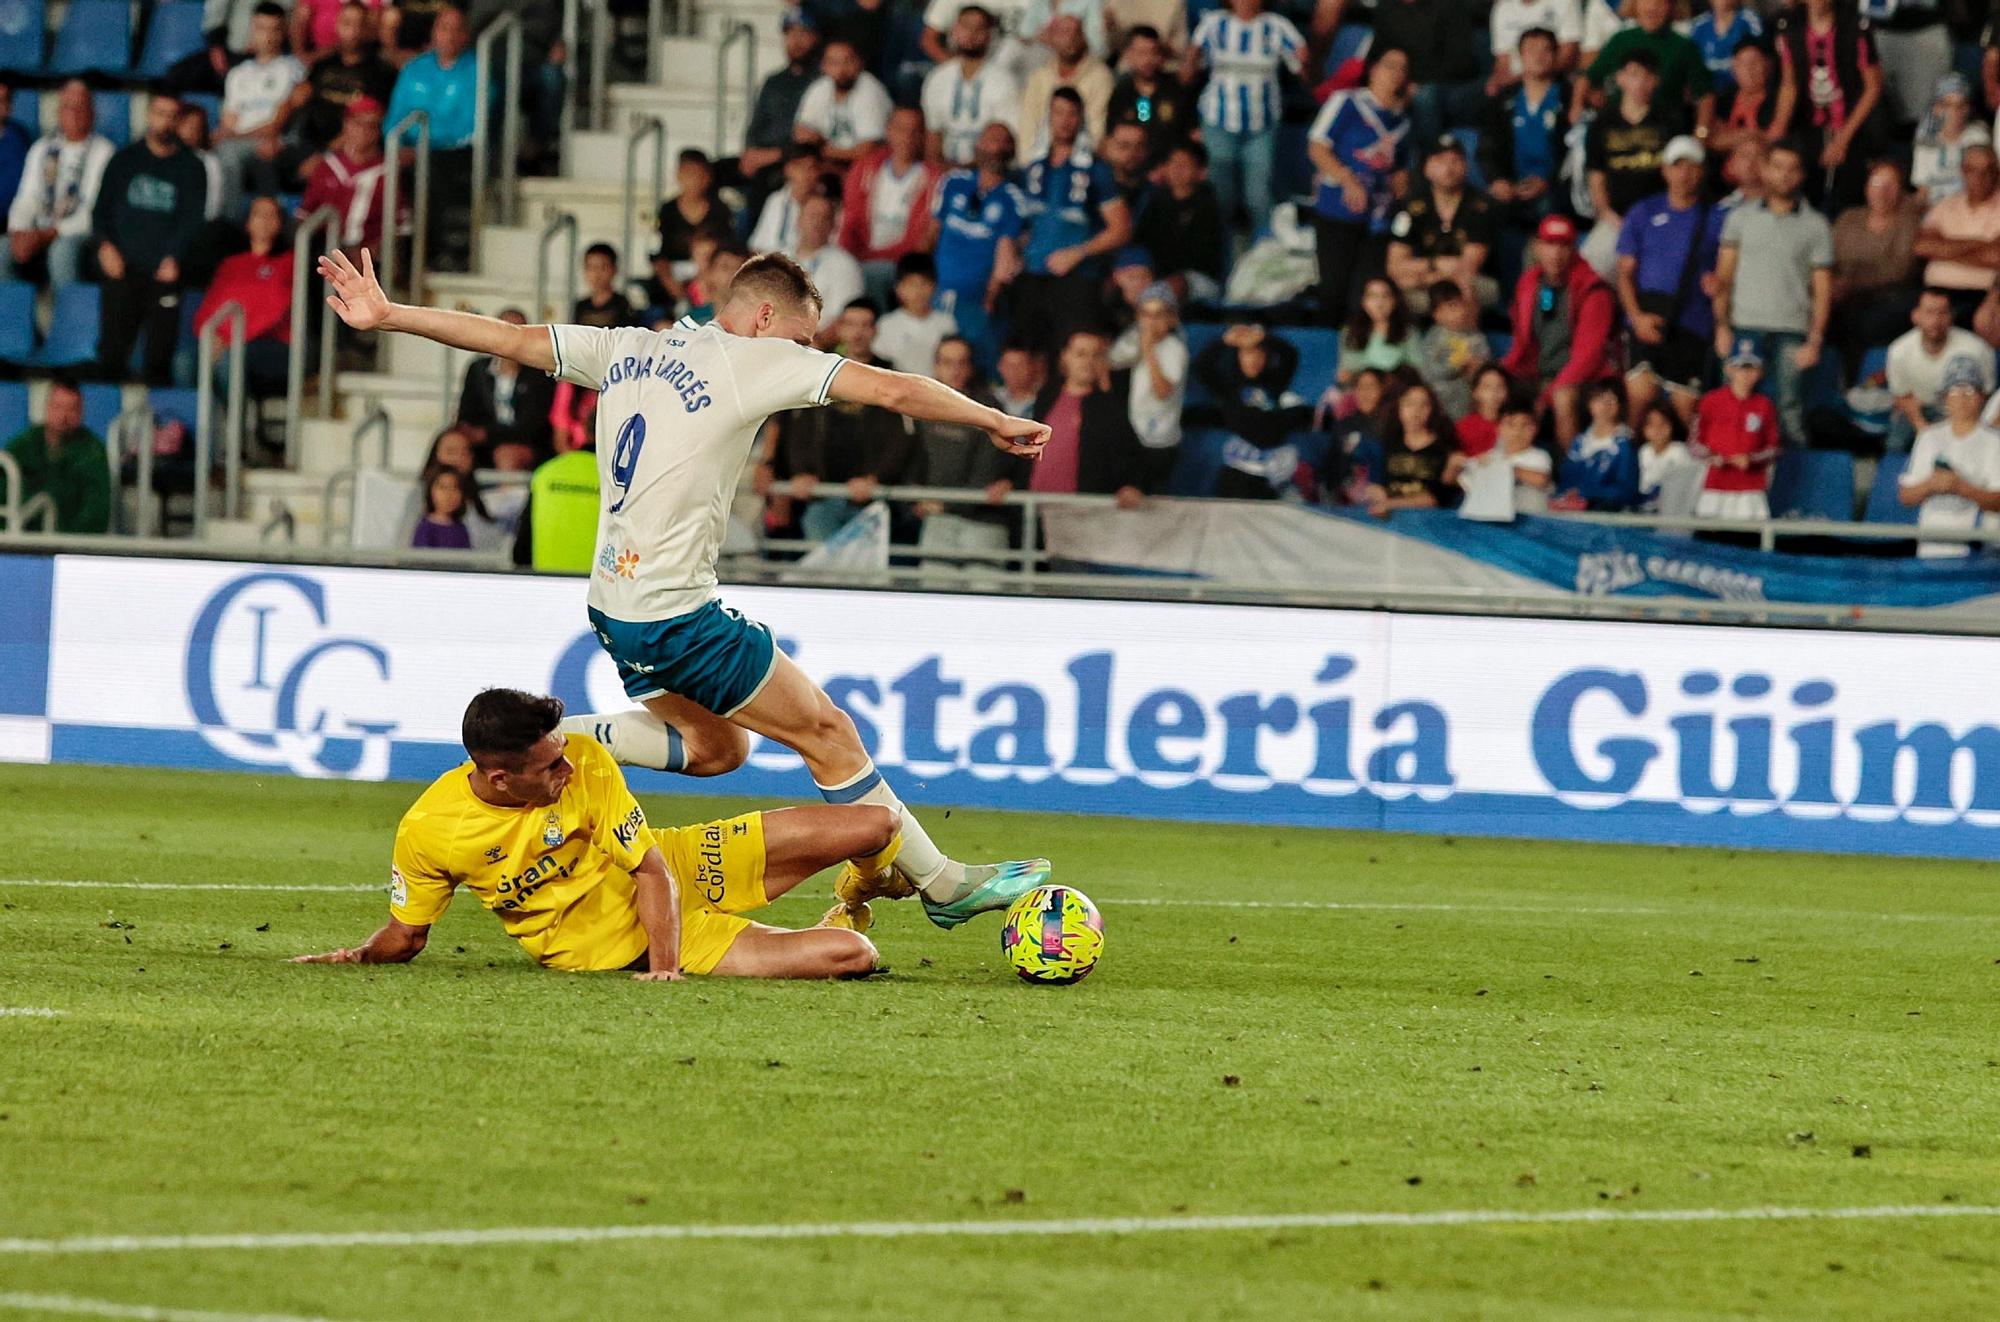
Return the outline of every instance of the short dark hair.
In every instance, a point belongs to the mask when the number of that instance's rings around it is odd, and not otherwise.
[[[286,9],[272,0],[265,0],[256,5],[252,12],[252,17],[272,17],[284,21],[286,17]]]
[[[589,245],[585,250],[584,257],[586,261],[593,257],[601,257],[612,263],[615,268],[618,263],[618,254],[616,248],[607,243],[600,242]]]
[[[1126,33],[1126,44],[1129,48],[1131,41],[1144,38],[1153,41],[1157,44],[1161,42],[1160,32],[1153,25],[1139,24],[1128,29]]]
[[[909,251],[898,259],[895,266],[895,277],[898,282],[908,276],[921,276],[935,282],[937,278],[937,269],[934,257],[929,253],[921,251]]]
[[[1770,144],[1766,152],[1766,157],[1782,152],[1788,153],[1798,158],[1802,164],[1807,160],[1807,155],[1802,145],[1796,138],[1786,137]]]
[[[1548,41],[1552,47],[1559,47],[1560,42],[1556,33],[1545,27],[1535,26],[1523,31],[1517,41],[1517,51],[1526,45],[1531,38],[1538,38]]]
[[[823,156],[817,140],[795,140],[786,144],[781,151],[781,164],[789,164],[797,160],[806,159],[817,161]]]
[[[943,337],[938,341],[937,350],[941,351],[946,345],[957,345],[963,347],[970,353],[975,353],[970,340],[959,334],[951,334]]]
[[[713,172],[714,166],[711,157],[704,151],[699,148],[690,147],[681,149],[677,157],[677,165],[695,164]]]
[[[880,309],[877,303],[871,298],[864,295],[851,300],[843,306],[842,313],[854,311],[866,311],[872,319],[880,319]]]
[[[962,18],[968,13],[976,13],[980,15],[992,26],[997,26],[999,21],[997,17],[992,10],[983,5],[977,4],[971,4],[961,7],[956,18]]]
[[[1006,340],[995,358],[1003,357],[1009,353],[1021,353],[1032,359],[1041,359],[1045,357],[1042,351],[1034,344],[1018,338]]]
[[[1204,144],[1198,140],[1188,139],[1177,142],[1169,149],[1168,157],[1177,152],[1188,154],[1200,168],[1206,169],[1209,164],[1209,154]]]
[[[489,688],[476,695],[465,709],[460,736],[468,755],[476,762],[510,761],[526,753],[532,746],[557,729],[565,711],[562,699],[508,688]]]
[[[1954,296],[1952,291],[1933,285],[1924,285],[1919,292],[1919,300],[1928,297],[1941,298],[1951,302]]]
[[[1586,388],[1585,395],[1586,403],[1602,396],[1609,396],[1617,400],[1622,408],[1626,399],[1626,393],[1622,381],[1615,377],[1606,377],[1593,382]]]
[[[63,390],[81,397],[81,387],[77,379],[65,372],[51,377],[47,383],[49,391]]]
[[[717,242],[710,258],[712,262],[716,257],[733,256],[746,261],[752,256],[751,250],[743,240],[732,235]]]
[[[1628,48],[1618,63],[1617,69],[1621,70],[1636,64],[1656,74],[1660,71],[1661,62],[1656,52],[1650,47],[1635,45]]]
[[[803,308],[817,320],[824,306],[822,296],[808,273],[792,258],[777,252],[765,252],[749,258],[738,271],[731,284],[731,298],[740,294],[780,305]]]
[[[1067,101],[1075,106],[1079,113],[1083,113],[1084,105],[1082,96],[1075,88],[1067,86],[1056,87],[1051,94],[1050,100],[1051,104],[1059,100]]]
[[[1519,394],[1510,394],[1499,409],[1498,420],[1504,420],[1513,416],[1526,416],[1533,420],[1536,416],[1536,411],[1532,402]]]
[[[1434,309],[1448,303],[1456,302],[1465,297],[1465,289],[1454,281],[1440,280],[1431,284],[1426,291],[1430,305]]]

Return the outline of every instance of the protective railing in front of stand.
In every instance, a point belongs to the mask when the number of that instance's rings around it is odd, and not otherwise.
[[[337,228],[344,218],[336,208],[326,204],[307,217],[294,235],[290,340],[288,351],[284,459],[287,469],[296,467],[297,438],[302,422],[307,357],[311,349],[308,320],[314,302],[308,294],[318,254],[339,247]],[[319,415],[325,419],[332,415],[337,315],[323,299],[317,301],[320,313],[318,392]],[[386,174],[390,181],[396,176],[393,167]],[[385,252],[393,246],[393,238],[385,244]]]
[[[636,254],[634,239],[636,218],[642,211],[650,218],[665,199],[666,124],[655,115],[634,118],[627,140],[623,168],[621,261],[629,268]],[[652,144],[651,189],[643,195],[639,193],[639,149],[648,141]],[[574,293],[572,288],[571,302],[564,305],[558,316],[566,319],[574,305]],[[570,267],[575,267],[573,246]]]
[[[718,160],[731,153],[735,145],[727,141],[726,110],[729,99],[728,57],[731,47],[740,41],[744,42],[744,87],[741,92],[753,107],[759,90],[756,73],[758,35],[754,26],[745,21],[734,25],[718,45],[716,52],[716,102],[713,149]]]
[[[497,220],[510,223],[516,198],[521,128],[523,30],[519,13],[502,13],[479,34],[474,45],[476,62],[470,223],[475,256],[487,222],[493,175],[499,179]],[[498,169],[492,161],[491,118],[495,89],[492,47],[504,37],[504,75],[499,84],[502,105]]]
[[[246,383],[244,360],[247,321],[245,307],[232,299],[203,325],[197,343],[196,419],[195,440],[194,535],[199,538],[206,534],[208,513],[207,486],[216,447],[215,412],[215,373],[218,337],[226,328],[230,336],[227,351],[228,374],[223,433],[221,443],[225,471],[224,518],[235,519],[239,514],[242,482]]]
[[[6,495],[4,503],[0,503],[0,529],[16,533],[29,531],[28,522],[37,518],[42,522],[44,532],[54,532],[56,512],[53,501],[45,491],[22,501],[23,475],[18,462],[12,454],[0,449],[0,479],[5,481]]]
[[[378,277],[385,294],[392,302],[398,300],[398,217],[401,183],[400,155],[404,138],[414,132],[413,192],[411,258],[408,289],[403,302],[421,303],[421,281],[425,272],[429,223],[431,134],[428,113],[420,109],[411,111],[385,134],[390,160],[383,182],[383,240]]]
[[[568,319],[576,302],[579,238],[579,223],[574,213],[563,211],[552,218],[539,236],[537,244],[535,295],[534,309],[529,318],[530,322],[554,322]],[[560,268],[563,285],[563,302],[553,309],[549,301],[551,274],[549,255],[551,241],[560,236],[566,237],[565,258]],[[447,382],[452,378],[451,364],[448,360],[444,371]],[[630,220],[628,213],[627,224],[629,236]]]
[[[322,548],[334,547],[334,515],[338,507],[339,491],[344,486],[347,490],[349,505],[348,529],[351,543],[354,489],[357,477],[365,469],[362,461],[363,447],[372,435],[377,438],[377,459],[374,468],[385,472],[390,466],[390,451],[393,434],[393,419],[379,401],[370,399],[368,409],[351,433],[349,466],[328,476],[322,490],[320,536]]]
[[[1662,533],[1713,533],[1757,536],[1760,551],[1772,552],[1781,538],[1831,538],[1890,542],[1922,540],[1946,542],[1979,543],[2000,540],[1994,530],[1921,529],[1912,524],[1858,522],[1801,518],[1750,520],[1578,511],[1552,513],[1549,517]]]
[[[589,128],[599,132],[609,131],[611,120],[608,95],[609,71],[614,43],[610,5],[601,1],[591,6],[589,71],[587,79],[577,80],[585,86]],[[666,0],[647,0],[647,81],[655,86],[661,82],[665,38],[669,35]],[[580,56],[577,44],[579,22],[573,8],[575,0],[566,0],[562,26],[571,68],[577,67]],[[692,35],[693,2],[685,0],[678,8],[684,21],[673,35]]]

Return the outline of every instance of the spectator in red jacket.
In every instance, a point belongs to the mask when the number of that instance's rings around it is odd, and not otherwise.
[[[1552,215],[1541,221],[1536,236],[1534,264],[1520,276],[1513,307],[1513,344],[1502,364],[1514,379],[1534,391],[1539,414],[1553,411],[1557,436],[1574,436],[1583,429],[1581,401],[1586,385],[1617,373],[1612,354],[1612,333],[1617,312],[1616,294],[1576,252],[1577,228],[1566,216]]]
[[[284,215],[277,200],[266,195],[253,200],[246,224],[250,250],[225,259],[217,268],[194,320],[197,333],[228,304],[240,304],[244,311],[244,359],[248,393],[261,399],[283,393],[287,386],[293,278],[293,252],[284,245]],[[216,390],[226,390],[228,365],[225,357],[216,365]],[[218,344],[225,347],[233,342],[234,324],[226,322],[218,332]]]
[[[1697,517],[1754,520],[1770,518],[1767,493],[1772,469],[1782,444],[1777,411],[1770,397],[1759,391],[1764,365],[1755,336],[1739,336],[1725,364],[1726,385],[1709,391],[1700,401],[1689,445],[1691,455],[1708,463],[1708,472],[1694,511]]]
[[[383,104],[366,95],[355,98],[345,109],[342,129],[314,168],[300,206],[300,217],[308,217],[323,206],[333,206],[341,217],[333,231],[339,243],[353,258],[356,249],[365,247],[378,256],[382,250],[385,171],[383,143]]]
[[[906,253],[920,249],[931,217],[931,199],[940,170],[925,159],[925,119],[920,109],[905,106],[889,115],[885,143],[860,160],[846,175],[838,243],[862,263],[865,290],[878,306],[893,305],[896,262]]]

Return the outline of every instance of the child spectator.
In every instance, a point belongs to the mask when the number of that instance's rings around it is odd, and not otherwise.
[[[1717,92],[1722,95],[1735,86],[1734,54],[1746,46],[1755,46],[1764,37],[1763,21],[1754,8],[1744,9],[1740,0],[1708,0],[1708,12],[1697,17],[1688,30],[1688,35],[1699,51]]]
[[[1457,418],[1455,433],[1459,450],[1469,458],[1475,458],[1494,448],[1498,437],[1497,426],[1504,410],[1514,397],[1512,379],[1500,364],[1489,362],[1478,368],[1472,382],[1469,408]]]
[[[619,268],[617,249],[605,243],[595,243],[586,250],[582,263],[586,294],[575,303],[571,320],[578,325],[608,329],[639,325],[638,315],[625,295],[616,288]]]
[[[1586,399],[1590,425],[1571,442],[1560,471],[1559,481],[1563,491],[1558,508],[1619,512],[1631,508],[1637,501],[1639,489],[1639,466],[1631,432],[1624,422],[1624,395],[1617,382],[1608,380],[1593,384]]]
[[[1440,508],[1450,504],[1454,497],[1456,452],[1448,419],[1430,388],[1419,383],[1403,391],[1383,432],[1384,471],[1381,483],[1367,491],[1367,504],[1370,514],[1381,519],[1400,509]]]
[[[417,523],[411,543],[412,548],[470,550],[472,545],[470,533],[465,522],[467,507],[466,478],[455,468],[440,464],[426,470],[422,482],[424,513]]]
[[[1944,420],[1917,435],[1908,466],[1899,481],[1899,498],[1904,507],[1917,506],[1919,527],[1969,530],[1987,522],[1987,515],[2000,509],[2000,434],[1980,423],[1980,410],[1985,394],[1982,367],[1970,358],[1953,359],[1944,376]],[[1916,554],[1924,558],[1964,557],[1972,548],[1961,542],[1919,541]]]
[[[1433,283],[1428,293],[1434,324],[1422,337],[1419,367],[1424,380],[1430,385],[1449,414],[1456,418],[1473,412],[1472,388],[1474,379],[1491,359],[1491,347],[1477,324],[1478,310],[1474,300],[1461,285],[1451,281]]]
[[[1343,383],[1364,366],[1390,372],[1403,367],[1421,368],[1422,348],[1413,327],[1412,318],[1400,292],[1388,278],[1377,276],[1365,282],[1357,307],[1342,334],[1337,379]]]
[[[1333,434],[1333,451],[1322,479],[1322,500],[1329,504],[1357,505],[1366,503],[1369,487],[1381,485],[1384,476],[1383,453],[1380,439],[1384,409],[1388,394],[1388,377],[1369,367],[1357,373],[1347,393],[1329,390],[1315,419],[1315,428]]]
[[[221,214],[232,221],[243,214],[247,178],[254,178],[257,193],[275,193],[284,183],[275,164],[282,149],[282,113],[296,88],[305,78],[305,70],[297,59],[285,53],[285,9],[276,3],[258,4],[252,19],[248,59],[230,69],[225,79],[217,153],[223,168]]]
[[[665,309],[677,305],[702,269],[695,259],[694,244],[698,237],[706,237],[717,244],[734,236],[736,219],[729,207],[715,196],[715,168],[707,154],[697,148],[685,148],[677,158],[678,193],[660,204],[657,219],[658,247],[652,258],[653,273],[659,287],[658,305]]]
[[[1747,336],[1737,339],[1725,365],[1726,384],[1707,393],[1699,404],[1690,450],[1697,459],[1707,461],[1708,472],[1694,512],[1700,518],[1766,520],[1770,517],[1767,493],[1771,468],[1782,446],[1776,407],[1759,389],[1764,367],[1756,339]]]
[[[1225,238],[1218,195],[1207,179],[1208,150],[1198,141],[1177,142],[1169,151],[1157,185],[1146,194],[1146,203],[1135,221],[1133,241],[1150,253],[1154,270],[1185,298],[1207,302],[1219,298],[1225,273]]]
[[[874,346],[878,356],[901,370],[923,373],[921,365],[934,363],[941,342],[959,333],[953,314],[933,307],[937,285],[935,260],[926,252],[912,252],[904,254],[896,263],[894,292],[897,307],[880,319]]]
[[[1538,425],[1533,406],[1523,401],[1510,401],[1502,410],[1497,426],[1497,443],[1478,458],[1458,457],[1455,481],[1466,493],[1460,510],[1462,517],[1507,522],[1518,513],[1543,513],[1548,510],[1552,463],[1549,454],[1535,443]]]
[[[1678,413],[1663,401],[1655,400],[1641,411],[1639,421],[1639,449],[1638,510],[1649,513],[1662,513],[1664,488],[1676,474],[1694,466],[1696,462],[1684,438],[1684,428]]]
[[[1136,322],[1112,346],[1110,361],[1114,369],[1131,371],[1128,415],[1139,444],[1162,470],[1156,486],[1163,486],[1181,437],[1181,415],[1189,366],[1189,354],[1179,329],[1178,302],[1169,286],[1157,282],[1143,291],[1138,300]]]

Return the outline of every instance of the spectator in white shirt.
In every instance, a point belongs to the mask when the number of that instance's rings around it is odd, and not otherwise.
[[[994,63],[1018,86],[1045,57],[1045,51],[1034,42],[1037,35],[1026,29],[1028,0],[985,0],[983,7],[993,16],[995,27],[989,54]],[[921,42],[924,54],[937,64],[947,63],[954,55],[950,43],[954,26],[966,0],[928,0],[923,9],[923,32]]]
[[[997,20],[991,11],[976,3],[961,9],[949,32],[953,58],[938,65],[923,79],[921,104],[929,130],[927,152],[930,161],[961,167],[971,165],[978,136],[988,124],[998,122],[1012,127],[1018,118],[1021,101],[1019,86],[998,60],[991,57]]]
[[[810,142],[794,142],[786,146],[783,153],[783,186],[767,198],[749,238],[749,246],[757,252],[790,250],[797,242],[799,216],[805,200],[824,189],[823,162],[818,144]]]
[[[1104,0],[1030,0],[1021,17],[1023,35],[1031,40],[1045,40],[1050,25],[1057,17],[1075,17],[1081,25],[1091,54],[1096,58],[1109,63],[1113,54]]]
[[[1178,321],[1178,300],[1167,283],[1156,282],[1146,287],[1137,300],[1135,323],[1112,345],[1110,361],[1114,370],[1131,369],[1128,417],[1139,443],[1157,465],[1162,485],[1173,464],[1172,454],[1181,441],[1181,422],[1190,358]]]
[[[1907,467],[1899,482],[1899,498],[1905,507],[1917,507],[1919,528],[1971,530],[1989,521],[1988,516],[2000,509],[2000,434],[1980,423],[1979,412],[1985,396],[1979,364],[1968,358],[1954,358],[1945,371],[1944,398],[1945,420],[1918,434]],[[1923,558],[1963,557],[1971,552],[1968,543],[1920,540],[1916,553]]]
[[[1578,0],[1494,0],[1489,19],[1491,47],[1494,54],[1493,69],[1487,85],[1487,95],[1492,96],[1519,81],[1521,74],[1515,59],[1521,39],[1529,30],[1541,29],[1554,35],[1557,43],[1557,72],[1566,72],[1576,67],[1583,33],[1583,15]]]
[[[876,354],[901,370],[922,374],[922,366],[935,360],[940,343],[958,334],[957,322],[951,313],[934,307],[937,284],[935,259],[927,252],[914,251],[904,254],[896,263],[894,289],[895,308],[880,319],[874,346]]]
[[[52,289],[77,281],[81,275],[83,259],[90,246],[93,211],[103,171],[115,148],[106,138],[94,132],[94,107],[88,86],[78,79],[64,84],[58,96],[58,130],[39,139],[28,149],[19,186],[7,214],[8,243],[0,253],[0,278],[23,279],[44,268]]]
[[[864,295],[863,273],[857,260],[834,242],[837,213],[833,199],[816,192],[804,200],[799,209],[797,243],[787,252],[813,280],[822,297],[823,314],[819,329],[822,340],[831,335],[843,310]]]
[[[281,112],[305,72],[298,61],[285,53],[285,11],[280,5],[266,2],[255,9],[250,30],[249,58],[232,68],[224,80],[221,120],[216,149],[222,168],[222,216],[239,220],[246,208],[246,179],[250,179],[250,190],[260,194],[277,193],[282,185],[276,163],[283,148]]]
[[[874,75],[866,71],[861,55],[851,43],[837,38],[827,43],[821,61],[822,76],[806,89],[798,110],[794,130],[797,140],[818,143],[826,160],[842,170],[883,142],[892,103],[887,90]]]
[[[1995,352],[1978,335],[1953,325],[1951,297],[1943,290],[1925,289],[1910,316],[1913,328],[1889,344],[1886,367],[1887,385],[1894,399],[1886,445],[1891,452],[1906,451],[1917,434],[1943,417],[1943,394],[1947,369],[1965,359],[1977,368],[1985,392],[1995,387]]]

